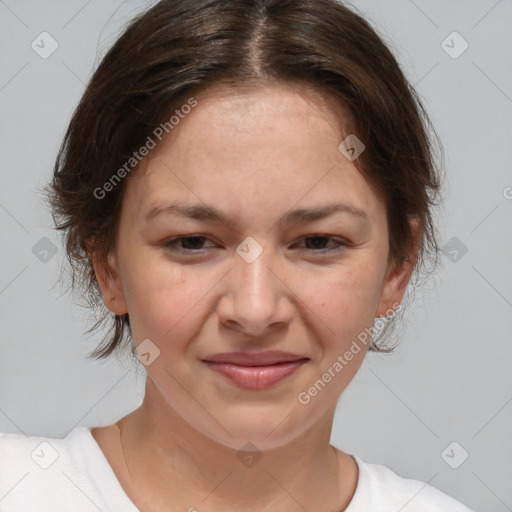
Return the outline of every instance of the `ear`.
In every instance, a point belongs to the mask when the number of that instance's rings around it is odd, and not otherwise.
[[[380,299],[376,314],[377,317],[384,317],[389,316],[395,311],[402,300],[415,267],[419,250],[422,233],[421,225],[418,219],[415,218],[410,220],[413,236],[413,246],[409,254],[403,262],[394,264],[389,264],[386,276],[383,285]]]
[[[101,259],[94,247],[94,242],[87,242],[89,257],[93,265],[97,281],[102,294],[102,298],[105,305],[111,312],[117,315],[122,315],[128,312],[127,306],[120,276],[117,269],[117,259],[114,250],[108,254],[106,263]]]

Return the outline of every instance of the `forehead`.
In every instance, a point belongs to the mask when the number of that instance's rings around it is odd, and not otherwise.
[[[242,129],[245,124],[261,120],[268,115],[279,116],[291,116],[308,119],[312,122],[319,116],[335,130],[340,129],[340,122],[348,121],[349,113],[344,108],[341,102],[334,97],[331,93],[317,89],[305,83],[294,83],[272,82],[256,84],[242,84],[238,85],[221,82],[201,91],[197,97],[201,105],[203,116],[209,112],[215,116],[222,113],[224,123],[230,123],[234,129]]]
[[[290,155],[290,147],[302,158],[321,152],[327,155],[335,154],[341,135],[349,133],[348,124],[349,115],[340,103],[305,84],[272,83],[258,86],[236,86],[218,83],[194,96],[197,106],[186,115],[181,116],[178,124],[150,155],[148,161],[172,153],[176,155],[190,151],[190,158],[198,158],[209,152],[214,153],[217,160],[223,156],[228,160],[237,155],[237,149],[243,146],[250,151],[241,155],[248,162],[256,153],[261,154],[266,149],[274,155]],[[156,170],[154,165],[145,167],[141,174]]]
[[[315,91],[302,86],[273,85],[264,87],[232,89],[218,86],[196,96],[197,106],[180,120],[179,124],[146,158],[134,174],[135,179],[129,181],[125,196],[134,215],[160,201],[178,199],[188,201],[222,204],[233,210],[264,209],[269,212],[276,203],[282,209],[291,206],[307,196],[308,200],[317,202],[350,198],[362,205],[371,203],[373,192],[355,166],[339,152],[338,146],[346,134],[342,108]]]

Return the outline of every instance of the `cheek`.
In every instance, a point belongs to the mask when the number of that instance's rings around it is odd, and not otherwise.
[[[205,320],[206,309],[215,307],[211,302],[215,296],[215,286],[225,272],[225,268],[182,266],[172,263],[156,251],[131,251],[131,257],[124,260],[127,265],[123,280],[133,336],[136,343],[146,338],[164,341],[172,338],[175,344],[193,333]],[[340,348],[340,344],[349,343],[364,328],[372,325],[379,298],[381,275],[381,269],[372,251],[368,250],[355,254],[345,262],[327,269],[301,269],[290,267],[284,270],[283,279],[296,298],[290,297],[291,301],[297,300],[297,309],[302,311],[303,319],[309,323],[309,327],[323,338],[325,344]]]
[[[378,267],[373,262],[373,268],[369,263],[365,265],[361,264],[348,266],[322,274],[317,273],[309,279],[307,273],[301,274],[297,283],[301,290],[300,295],[301,301],[309,307],[318,319],[324,323],[330,336],[338,343],[342,340],[347,340],[369,325],[373,325],[374,317],[379,301],[381,276]]]
[[[194,317],[194,312],[201,298],[209,288],[205,273],[193,272],[160,259],[145,259],[146,263],[132,259],[124,280],[125,293],[133,336],[136,342],[146,338],[162,340],[168,336],[172,336],[174,331],[182,327],[182,318],[187,322]]]

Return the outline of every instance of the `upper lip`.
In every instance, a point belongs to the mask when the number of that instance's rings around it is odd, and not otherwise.
[[[307,359],[309,359],[303,355],[280,351],[265,351],[261,352],[230,352],[213,354],[202,359],[204,362],[229,363],[244,366],[261,366],[270,365],[278,363],[289,362]]]

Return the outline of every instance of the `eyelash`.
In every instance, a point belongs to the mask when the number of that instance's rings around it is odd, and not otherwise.
[[[175,237],[167,240],[162,244],[170,250],[176,252],[187,253],[191,255],[197,254],[201,254],[205,251],[202,249],[185,249],[182,247],[178,247],[178,243],[183,240],[196,239],[201,239],[208,240],[207,237],[200,235],[192,235],[188,236]],[[318,249],[312,249],[305,247],[300,250],[310,250],[316,253],[328,253],[341,250],[349,246],[349,243],[331,236],[323,235],[310,235],[301,239],[301,240],[314,239],[319,239],[333,240],[335,244],[329,247]]]

